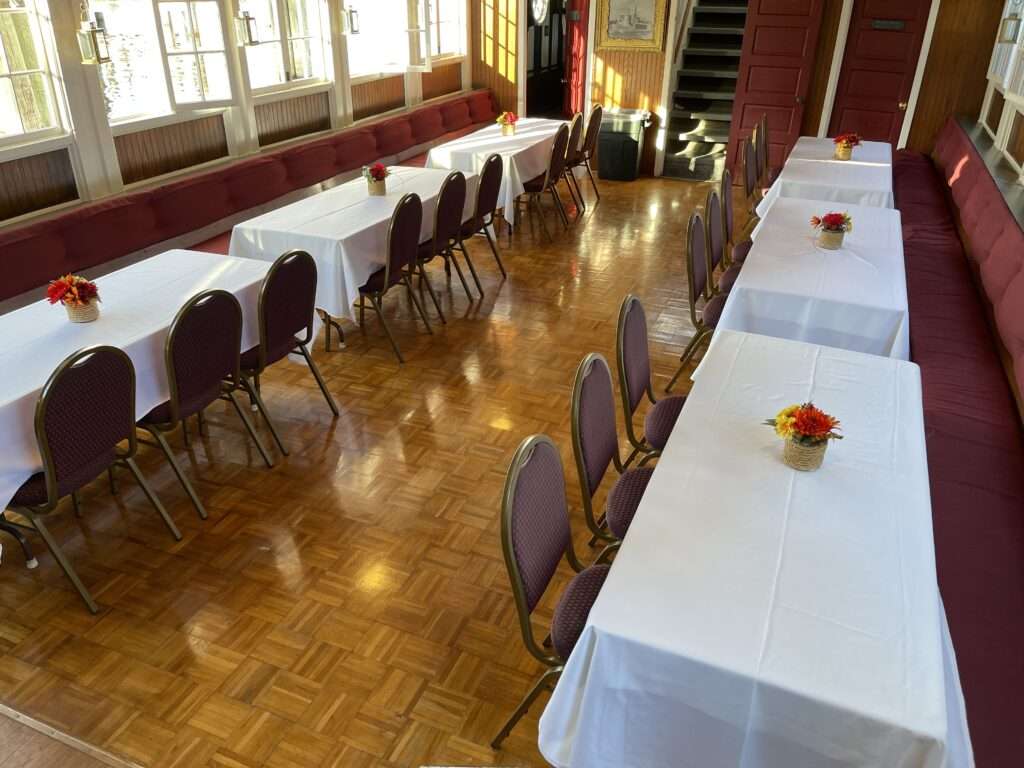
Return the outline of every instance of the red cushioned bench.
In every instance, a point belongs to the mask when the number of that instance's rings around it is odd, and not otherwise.
[[[902,216],[909,305],[912,358],[921,369],[938,575],[962,682],[978,768],[1000,768],[1024,764],[1024,566],[1024,433],[1011,382],[1024,391],[1024,234],[967,132],[951,118],[938,135],[932,157],[906,151],[897,152],[893,167],[895,202]]]
[[[231,163],[194,176],[87,205],[27,225],[0,230],[0,302],[38,288],[60,274],[90,270],[133,255],[152,253],[171,247],[188,247],[226,253],[232,224],[305,194],[319,190],[320,185],[355,175],[365,165],[376,161],[420,163],[427,148],[463,135],[493,121],[498,111],[489,90],[478,90],[425,105],[402,114]]]

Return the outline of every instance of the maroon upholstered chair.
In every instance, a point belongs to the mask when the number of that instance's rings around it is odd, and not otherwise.
[[[143,477],[134,460],[137,449],[135,426],[135,372],[131,360],[122,350],[108,346],[94,346],[74,353],[60,364],[47,381],[36,404],[34,426],[43,469],[23,483],[8,506],[25,517],[42,538],[58,563],[92,613],[98,613],[98,607],[45,524],[44,518],[56,511],[61,498],[75,494],[98,475],[116,465],[127,467],[176,540],[183,538],[174,523]]]
[[[757,177],[757,183],[763,187],[767,187],[767,147],[763,117],[761,118],[752,130],[751,139],[754,145]]]
[[[737,263],[727,269],[725,265],[726,251],[725,218],[723,214],[722,202],[716,190],[712,188],[708,193],[705,205],[705,213],[707,217],[706,235],[707,241],[706,245],[710,260],[710,266],[709,277],[707,285],[710,293],[706,298],[719,293],[728,293],[731,289],[739,275],[741,265]],[[722,269],[722,275],[716,279],[714,271]]]
[[[680,366],[666,387],[666,392],[670,391],[702,342],[711,336],[718,322],[725,304],[726,295],[720,293],[704,301],[701,309],[697,308],[705,296],[711,268],[703,220],[698,213],[692,213],[689,221],[686,245],[686,264],[688,280],[687,287],[691,320],[696,331],[680,357]]]
[[[592,170],[591,163],[595,155],[603,114],[603,107],[595,104],[588,120],[581,148],[572,160],[568,161],[568,165],[570,172],[579,166],[585,168],[593,188],[596,198],[601,199]]]
[[[671,396],[658,401],[653,395],[646,319],[643,306],[639,299],[632,295],[626,295],[620,308],[617,336],[617,354],[619,385],[625,419],[627,438],[634,449],[625,462],[627,466],[637,454],[646,454],[641,464],[659,455],[663,449],[686,400],[685,396]],[[637,436],[633,423],[636,412],[645,395],[652,406],[645,415],[643,436]]]
[[[383,313],[382,301],[386,293],[394,286],[404,285],[429,333],[433,333],[426,315],[425,309],[411,282],[411,277],[418,274],[425,279],[418,257],[418,244],[422,221],[422,204],[418,195],[409,192],[400,199],[392,215],[388,232],[385,266],[373,273],[365,284],[359,288],[359,323],[361,329],[365,329],[365,307],[368,300],[376,313],[400,363],[404,363],[404,359]],[[428,279],[428,287],[440,314],[440,306]]]
[[[504,168],[501,156],[493,153],[486,160],[480,174],[473,217],[462,224],[462,241],[478,234],[485,236],[503,277],[508,277],[497,249],[495,239],[497,235],[493,238],[490,231],[494,225]]]
[[[316,263],[308,252],[294,249],[283,254],[272,264],[261,286],[258,302],[258,320],[259,342],[257,346],[243,352],[240,359],[241,385],[263,417],[282,455],[289,454],[262,398],[260,378],[267,367],[294,353],[300,354],[306,362],[334,417],[339,417],[339,410],[307,348],[313,339],[317,274]],[[329,335],[329,325],[324,331]]]
[[[273,462],[257,436],[250,420],[234,395],[234,391],[242,387],[240,368],[240,350],[242,327],[242,311],[237,299],[224,290],[209,290],[197,294],[180,309],[172,323],[165,344],[165,362],[170,392],[169,399],[155,407],[139,421],[139,426],[151,435],[163,453],[201,519],[207,519],[207,513],[195,490],[178,463],[165,436],[192,416],[200,416],[207,407],[218,400],[225,400],[231,403],[267,466],[272,468]],[[205,421],[200,419],[200,428],[204,427]]]
[[[544,211],[540,201],[546,191],[550,194],[557,213],[563,225],[567,230],[569,221],[557,190],[557,185],[565,170],[566,152],[569,141],[569,127],[564,124],[557,131],[552,145],[548,169],[542,174],[524,183],[524,191],[516,201],[517,209],[515,213],[518,221],[521,207],[537,214],[546,237],[551,240],[544,217]]]
[[[571,121],[570,126],[569,138],[567,146],[565,167],[562,172],[571,196],[578,209],[577,217],[586,208],[581,191],[574,176],[573,169],[582,162],[582,152],[583,126],[584,120],[582,112],[575,114]]]
[[[735,232],[735,219],[731,172],[726,168],[723,172],[720,184],[719,194],[722,202],[724,233],[727,249],[725,263],[727,267],[735,263],[743,264],[753,243],[749,238],[744,239],[739,242]]]
[[[501,515],[501,533],[504,558],[510,578],[524,644],[529,652],[547,668],[492,742],[492,747],[497,749],[540,694],[553,688],[584,628],[591,609],[609,572],[609,567],[600,557],[594,565],[584,567],[573,549],[563,469],[558,449],[546,435],[534,435],[524,440],[514,455],[506,476]],[[549,586],[563,555],[575,573],[555,607],[550,636],[551,653],[536,640],[530,619]]]
[[[456,250],[460,251],[467,264],[479,292],[483,297],[483,289],[472,261],[462,242],[463,221],[467,192],[466,177],[459,171],[452,171],[442,183],[435,209],[433,235],[431,239],[419,244],[418,261],[421,268],[438,256],[444,259],[446,274],[450,277],[453,264],[458,276],[471,303],[475,301],[455,253]],[[441,315],[441,307],[431,287],[430,290],[437,310]],[[429,284],[425,269],[421,269],[420,278]]]
[[[743,185],[749,213],[752,217],[756,217],[756,208],[759,201],[758,186],[758,175],[756,149],[752,139],[742,139],[743,165]]]
[[[597,353],[590,353],[583,360],[576,371],[571,404],[571,419],[573,447],[586,521],[594,537],[617,545],[626,534],[653,471],[650,467],[629,468],[620,460],[613,387],[610,369],[604,357]],[[613,466],[618,475],[608,495],[604,514],[599,517],[594,512],[593,498],[607,473],[609,466]]]

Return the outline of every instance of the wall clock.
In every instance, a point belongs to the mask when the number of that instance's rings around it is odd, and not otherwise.
[[[529,5],[531,20],[535,26],[543,26],[546,22],[549,14],[550,6],[550,0],[529,0]]]

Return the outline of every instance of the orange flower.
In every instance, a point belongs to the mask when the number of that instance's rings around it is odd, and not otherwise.
[[[840,424],[839,420],[825,413],[810,403],[802,405],[795,413],[793,426],[794,430],[804,437],[811,438],[826,439]]]

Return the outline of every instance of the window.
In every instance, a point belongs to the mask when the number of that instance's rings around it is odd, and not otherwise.
[[[197,0],[189,2],[167,2],[160,0],[158,5],[169,74],[176,103],[193,103],[230,100],[231,93],[220,12],[217,0]]]
[[[245,51],[251,87],[255,89],[271,87],[292,81],[326,79],[326,53],[324,39],[323,7],[320,0],[241,0],[239,11],[250,15],[254,21],[258,42],[246,46]]]
[[[0,139],[40,132],[57,127],[58,121],[52,82],[41,36],[40,18],[34,0],[0,0]]]
[[[431,56],[457,55],[463,53],[464,44],[463,35],[463,13],[465,6],[464,0],[430,0],[430,42],[429,47]]]
[[[462,24],[460,7],[461,0],[348,0],[345,6],[349,75],[353,77],[384,73],[429,70],[432,53],[435,49],[451,48],[446,53],[461,52],[460,31]],[[435,23],[434,16],[439,6],[441,15],[439,23]]]

